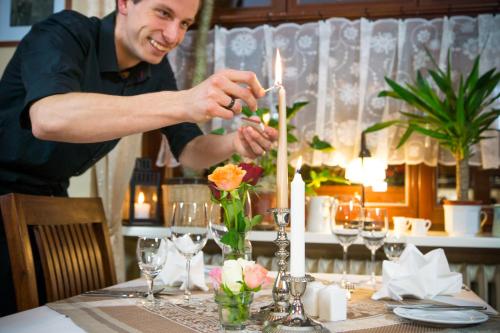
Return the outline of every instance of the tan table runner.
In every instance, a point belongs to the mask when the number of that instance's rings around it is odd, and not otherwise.
[[[182,296],[161,296],[165,303],[160,309],[148,309],[136,304],[138,299],[114,299],[91,296],[78,296],[57,302],[46,304],[52,309],[71,318],[79,327],[88,332],[97,332],[101,333],[114,332],[134,333],[139,332],[206,333],[219,332],[217,305],[213,300],[213,294],[195,294],[195,298],[200,300],[201,304],[193,308],[189,308],[182,306]],[[324,324],[333,332],[370,333],[392,333],[457,332],[500,332],[500,320],[498,316],[493,317],[487,322],[479,325],[460,328],[439,328],[424,326],[398,317],[386,309],[383,302],[370,300],[373,290],[356,289],[348,306],[348,320],[340,322],[329,322]],[[252,308],[256,312],[260,307],[269,303],[271,299],[270,290],[265,290],[256,295]],[[248,327],[247,332],[256,332],[261,331],[262,327],[255,319]]]

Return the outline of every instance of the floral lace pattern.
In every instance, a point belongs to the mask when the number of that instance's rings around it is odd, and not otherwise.
[[[461,16],[428,20],[416,18],[402,20],[386,19],[371,21],[366,19],[352,20],[337,18],[301,25],[288,23],[273,27],[265,25],[254,29],[244,28],[227,29],[218,27],[209,36],[207,73],[226,67],[254,71],[263,85],[269,88],[274,82],[274,49],[279,48],[283,59],[284,81],[288,104],[305,99],[310,103],[293,120],[300,142],[292,147],[295,154],[303,154],[306,162],[313,165],[326,164],[343,166],[359,154],[360,131],[374,123],[400,117],[399,110],[411,111],[399,101],[377,97],[378,93],[386,88],[385,75],[399,82],[413,82],[416,71],[433,66],[424,49],[426,46],[442,68],[446,66],[447,50],[450,49],[453,66],[467,71],[471,68],[473,59],[481,52],[481,73],[495,67],[500,68],[500,15],[481,15],[476,18]],[[372,154],[392,164],[406,163],[413,164],[424,162],[429,165],[454,163],[453,156],[444,150],[438,150],[434,142],[421,136],[412,136],[407,145],[400,149],[395,149],[402,131],[395,128],[368,135],[367,142]],[[189,32],[183,44],[169,55],[180,89],[188,87],[193,67],[193,32]],[[500,166],[499,137],[497,132],[491,132],[495,139],[484,140],[477,148],[477,152],[471,160],[471,164],[481,165],[485,168],[496,168]],[[334,152],[307,154],[307,140],[315,135],[328,141],[336,148]],[[261,107],[271,107],[276,118],[277,95],[271,92],[259,101]],[[234,122],[214,119],[207,130],[221,126],[234,129]],[[499,86],[494,93],[500,92]]]

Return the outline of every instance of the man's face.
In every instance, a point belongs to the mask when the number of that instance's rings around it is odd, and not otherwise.
[[[143,0],[135,3],[131,0],[118,0],[118,9],[120,18],[124,24],[117,27],[123,31],[117,31],[120,37],[118,43],[118,58],[122,57],[125,63],[143,61],[153,64],[159,63],[168,52],[173,49],[181,43],[189,26],[193,23],[199,6],[199,0]]]

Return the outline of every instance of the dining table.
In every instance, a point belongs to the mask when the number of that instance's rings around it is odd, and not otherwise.
[[[105,333],[110,332],[149,332],[208,333],[221,331],[218,316],[217,305],[214,301],[213,292],[194,292],[193,296],[199,302],[186,306],[183,301],[183,294],[173,287],[157,286],[165,289],[155,297],[160,297],[163,301],[161,306],[154,307],[144,306],[138,298],[125,298],[102,295],[80,295],[0,318],[0,333],[19,333],[30,332],[47,333],[62,332],[66,333],[93,332]],[[460,293],[452,296],[437,296],[431,301],[436,304],[465,305],[477,305],[487,307],[483,312],[490,318],[485,322],[473,325],[460,325],[441,323],[429,323],[411,320],[396,315],[393,310],[395,302],[390,300],[372,300],[371,296],[375,290],[381,286],[381,277],[377,277],[375,288],[368,283],[368,276],[356,275],[348,275],[347,279],[355,286],[351,291],[351,297],[347,304],[347,320],[321,323],[332,332],[366,333],[403,332],[421,333],[428,332],[500,332],[500,317],[496,311],[465,286]],[[271,286],[256,293],[252,307],[252,317],[245,332],[262,332],[264,321],[258,310],[272,301]],[[146,283],[145,279],[137,279],[115,285],[108,289],[128,291],[146,291]],[[312,274],[317,280],[326,284],[337,283],[342,279],[340,274]],[[422,304],[428,301],[405,300],[395,305]],[[436,312],[428,312],[434,316]]]

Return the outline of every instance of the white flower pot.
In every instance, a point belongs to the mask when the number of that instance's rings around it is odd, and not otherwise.
[[[445,222],[445,231],[452,236],[472,236],[480,232],[481,228],[484,224],[486,222],[487,216],[485,212],[481,210],[481,201],[459,201],[445,200],[443,205]]]

